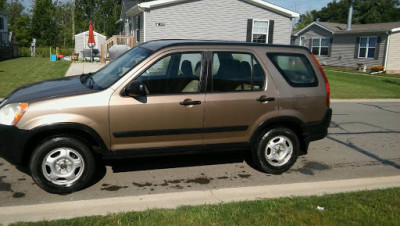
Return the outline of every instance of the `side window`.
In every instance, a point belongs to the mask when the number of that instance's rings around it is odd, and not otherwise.
[[[200,92],[200,75],[202,55],[201,53],[179,53],[166,56],[160,59],[141,74],[136,80],[142,81],[145,86],[147,94],[151,95],[164,94],[191,93],[196,93]]]
[[[216,92],[250,91],[258,91],[263,90],[265,83],[265,74],[262,68],[253,56],[254,55],[243,53],[219,52],[213,54],[213,62],[212,69],[213,75],[212,86],[212,90]]]
[[[291,86],[296,87],[313,87],[318,86],[318,81],[315,73],[311,64],[308,59],[304,55],[300,54],[274,53],[267,53],[269,58],[284,78]]]

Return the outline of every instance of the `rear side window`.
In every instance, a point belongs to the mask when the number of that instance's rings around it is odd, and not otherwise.
[[[260,91],[264,89],[265,83],[265,74],[262,68],[252,54],[245,53],[223,52],[217,52],[213,54],[213,61],[212,70],[213,74],[212,81],[212,90],[215,92],[227,92],[250,91]]]
[[[314,87],[318,86],[318,81],[314,70],[310,62],[305,55],[301,54],[275,53],[268,53],[267,55],[274,65],[282,75],[289,84],[294,87]]]

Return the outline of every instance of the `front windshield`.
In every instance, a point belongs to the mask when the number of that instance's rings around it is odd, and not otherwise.
[[[139,63],[149,56],[152,52],[151,50],[140,47],[136,47],[125,54],[120,57],[116,60],[112,62],[96,73],[90,78],[92,84],[91,87],[92,88],[101,90],[107,88],[119,79],[126,73]]]

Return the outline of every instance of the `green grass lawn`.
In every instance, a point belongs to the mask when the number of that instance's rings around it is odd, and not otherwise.
[[[63,61],[50,62],[49,58],[27,57],[23,57],[19,58],[9,60],[0,61],[0,97],[4,98],[12,91],[16,88],[22,85],[33,82],[54,78],[63,77],[70,66],[71,62]]]
[[[340,69],[324,68],[324,70],[328,78],[331,88],[331,98],[335,99],[363,99],[372,98],[370,99],[379,98],[400,98],[400,75],[389,75],[381,74],[373,76],[369,74],[365,73],[359,73],[352,71]]]
[[[47,221],[35,223],[21,223],[17,225],[131,225],[275,225],[375,225],[399,225],[400,219],[400,188],[394,188],[384,190],[366,191],[319,196],[305,197],[295,197],[243,202],[234,202],[225,204],[194,206],[195,207],[186,206],[175,209],[156,209],[139,212],[133,212],[117,214],[111,214],[107,216],[98,216],[79,218],[69,220]],[[317,210],[317,206],[324,207],[323,211]]]

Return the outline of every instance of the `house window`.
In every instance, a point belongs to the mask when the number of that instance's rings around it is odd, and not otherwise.
[[[268,20],[253,20],[253,25],[252,38],[252,42],[263,43],[267,43],[268,41],[269,22]]]
[[[328,56],[329,52],[330,40],[330,38],[313,38],[312,41],[312,48],[311,50],[314,55],[327,56]]]
[[[306,37],[302,36],[301,35],[300,40],[299,46],[305,46]]]
[[[360,39],[359,48],[359,52],[358,57],[361,58],[375,58],[375,53],[377,45],[377,37],[361,37]]]

